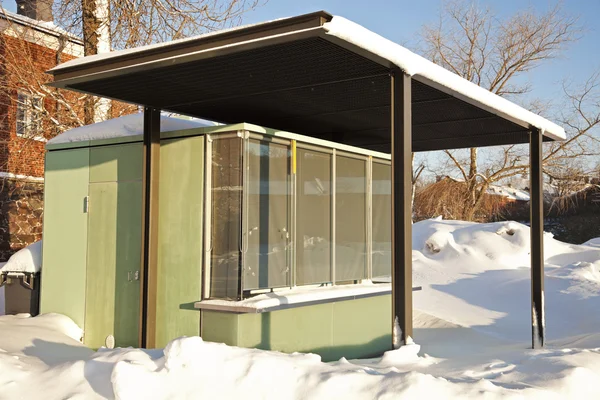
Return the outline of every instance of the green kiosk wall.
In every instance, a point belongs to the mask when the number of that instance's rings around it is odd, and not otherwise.
[[[162,134],[160,152],[159,219],[156,347],[162,347],[176,337],[200,335],[207,341],[221,342],[231,345],[289,352],[317,352],[326,361],[379,355],[391,347],[391,302],[389,292],[346,298],[333,298],[325,301],[252,312],[197,307],[202,297],[205,140],[205,133],[260,132],[260,127],[241,125],[201,128]],[[93,349],[103,346],[108,336],[113,334],[116,346],[138,346],[140,302],[140,261],[142,201],[142,144],[140,135],[124,138],[47,145],[43,265],[44,271],[41,290],[41,311],[62,313],[72,318],[84,331],[84,343]]]
[[[333,301],[256,313],[239,313],[202,309],[202,336],[204,340],[227,343],[228,345],[286,352],[310,352],[320,354],[323,361],[335,361],[343,357],[350,358],[365,358],[379,356],[391,348],[392,334],[389,321],[391,313],[391,296],[388,294],[342,301]]]
[[[103,346],[108,335],[115,336],[115,346],[138,346],[140,288],[139,273],[140,267],[142,184],[142,137],[134,137],[49,145],[46,157],[45,211],[43,255],[44,278],[41,291],[41,313],[58,312],[71,317],[84,331],[84,343],[93,348]],[[179,139],[172,131],[161,141],[159,247],[157,310],[157,347],[163,347],[171,339],[184,335],[198,335],[200,313],[193,305],[201,296],[201,260],[203,191],[204,139],[200,132],[186,131]]]

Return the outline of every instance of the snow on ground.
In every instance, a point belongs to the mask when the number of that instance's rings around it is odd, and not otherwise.
[[[546,234],[546,297],[548,345],[544,350],[531,350],[529,256],[529,227],[513,222],[482,224],[436,219],[414,224],[414,284],[423,286],[423,290],[414,294],[414,337],[417,343],[385,354],[381,359],[340,361],[323,364],[317,355],[281,353],[237,348],[203,341],[197,337],[175,339],[163,350],[118,349],[93,352],[76,341],[82,332],[67,318],[56,314],[32,318],[0,316],[0,399],[27,398],[76,398],[161,399],[171,398],[330,399],[452,398],[463,399],[551,399],[600,398],[600,316],[600,248],[562,243]]]
[[[585,245],[595,247],[599,247],[600,249],[600,237],[596,238],[594,238],[589,240],[582,245]]]

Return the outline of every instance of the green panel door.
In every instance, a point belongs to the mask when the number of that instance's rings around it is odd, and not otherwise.
[[[200,312],[194,308],[194,303],[201,298],[202,247],[203,225],[204,136],[161,140],[160,166],[159,219],[158,281],[156,298],[157,302],[156,347],[164,347],[170,340],[182,336],[199,336]]]
[[[57,312],[66,315],[75,321],[80,327],[84,327],[84,315],[86,276],[87,226],[87,215],[84,209],[84,199],[88,195],[89,177],[89,148],[46,152],[45,179],[45,194],[43,234],[43,275],[41,291],[41,313]]]
[[[125,144],[96,147],[90,149],[90,183],[141,180],[142,176],[143,158],[143,147],[141,143],[133,143],[129,144]]]
[[[114,335],[116,347],[137,346],[138,340],[140,286],[139,280],[141,236],[141,213],[142,185],[138,180],[128,182],[111,182],[90,184],[89,192],[88,249],[86,294],[85,344],[93,348],[103,346],[107,335]]]

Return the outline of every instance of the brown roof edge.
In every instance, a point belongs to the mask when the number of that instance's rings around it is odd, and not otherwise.
[[[264,37],[267,31],[269,36],[306,29],[319,27],[332,19],[333,15],[323,11],[319,11],[302,15],[248,26],[230,30],[212,35],[201,35],[196,38],[162,46],[151,47],[146,50],[142,50],[132,53],[117,54],[113,56],[70,67],[46,71],[55,76],[55,80],[67,79],[76,76],[87,74],[92,70],[96,72],[125,66],[135,60],[135,64],[154,61],[158,59],[171,57],[195,51],[200,47],[215,47],[232,43],[251,40],[257,38]]]

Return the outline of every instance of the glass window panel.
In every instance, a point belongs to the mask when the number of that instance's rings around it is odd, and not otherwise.
[[[17,99],[17,105],[16,128],[16,135],[22,136],[26,134],[27,124],[27,113],[29,101],[29,95],[19,92]]]
[[[18,92],[17,99],[16,126],[16,134],[19,136],[28,136],[35,137],[40,134],[43,103],[43,98],[39,96],[35,96],[22,92]]]
[[[212,215],[211,232],[211,269],[211,297],[216,298],[238,299],[240,297],[239,284],[241,256],[241,225],[242,181],[242,140],[239,138],[216,139],[212,143],[211,174],[211,211]]]
[[[374,162],[372,165],[372,233],[372,277],[391,276],[391,231],[392,227],[391,222],[391,166]]]
[[[366,168],[366,161],[348,157],[336,156],[336,231],[335,243],[336,253],[336,264],[335,275],[336,281],[360,280],[366,278],[367,263],[366,252],[367,247],[366,238],[366,195],[367,191]]]
[[[300,148],[297,151],[297,188],[296,243],[296,285],[302,285],[327,282],[331,282],[331,180],[332,176],[331,165],[331,155]]]
[[[289,182],[290,172],[290,153],[289,146],[250,139],[249,145],[248,164],[248,198],[247,251],[244,261],[244,290],[279,287],[289,285],[288,279],[289,273],[288,263],[289,239],[289,222],[290,186]]]

